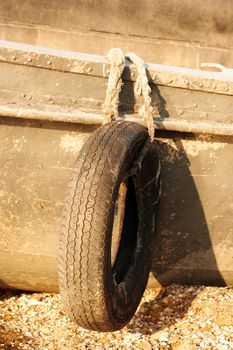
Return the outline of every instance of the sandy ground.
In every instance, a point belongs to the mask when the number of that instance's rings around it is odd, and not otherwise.
[[[233,288],[225,288],[197,286],[186,286],[172,285],[163,289],[150,289],[146,291],[136,314],[128,325],[121,331],[110,333],[100,333],[88,331],[78,327],[66,317],[61,308],[60,296],[56,294],[36,293],[28,293],[17,291],[0,291],[0,349],[8,350],[12,349],[17,350],[23,349],[52,350],[59,349],[63,350],[88,349],[112,349],[177,350],[196,350],[200,349],[211,350],[233,350]]]

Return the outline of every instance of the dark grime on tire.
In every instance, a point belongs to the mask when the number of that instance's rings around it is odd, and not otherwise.
[[[60,238],[59,263],[59,273],[60,289],[65,310],[68,314],[78,325],[92,330],[103,331],[114,331],[120,329],[128,323],[134,314],[140,301],[146,286],[152,258],[160,189],[160,164],[156,144],[148,141],[148,134],[146,129],[137,123],[125,122],[112,122],[101,127],[91,135],[81,150],[75,165],[69,186]]]

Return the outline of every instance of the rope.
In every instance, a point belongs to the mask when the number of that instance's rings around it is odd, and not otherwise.
[[[111,49],[107,56],[110,59],[111,65],[108,83],[105,100],[102,109],[104,116],[103,120],[103,124],[111,122],[113,117],[118,115],[119,96],[121,88],[122,82],[121,77],[124,69],[125,63],[125,59],[121,49]],[[131,52],[126,55],[126,58],[132,62],[135,66],[137,70],[137,76],[136,81],[134,85],[134,92],[136,97],[142,96],[144,102],[140,108],[139,113],[144,119],[147,126],[150,139],[153,143],[154,136],[153,110],[151,104],[151,99],[150,95],[151,91],[148,80],[144,61],[138,56]]]
[[[121,49],[115,48],[109,51],[107,56],[111,63],[110,73],[109,75],[108,84],[106,92],[106,97],[102,109],[103,115],[104,113],[103,124],[111,122],[113,117],[118,115],[119,96],[121,89],[122,81],[121,77],[124,69],[125,64],[125,60]]]
[[[143,117],[146,123],[148,130],[149,136],[152,142],[153,142],[154,138],[154,130],[153,113],[153,109],[151,105],[151,99],[150,95],[151,91],[148,80],[144,61],[138,56],[134,53],[130,52],[125,56],[134,64],[135,64],[137,71],[137,77],[136,82],[134,86],[134,90],[135,96],[142,96],[144,100],[144,102],[140,108],[139,110],[139,114]]]

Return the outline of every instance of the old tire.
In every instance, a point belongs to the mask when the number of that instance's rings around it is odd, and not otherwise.
[[[160,186],[160,166],[155,143],[150,144],[137,173],[130,177],[130,171],[149,137],[145,128],[136,123],[124,122],[112,122],[100,128],[92,134],[81,150],[78,157],[69,186],[69,193],[64,212],[64,218],[60,240],[59,277],[61,294],[65,309],[70,317],[82,327],[99,331],[112,331],[120,329],[127,324],[135,312],[145,289],[150,268],[157,215]],[[119,247],[113,267],[111,261],[111,244],[114,219],[119,188],[123,182],[127,182],[127,190],[125,202],[125,210]]]

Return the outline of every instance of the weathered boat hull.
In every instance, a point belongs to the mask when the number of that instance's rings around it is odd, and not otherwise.
[[[15,288],[54,291],[58,290],[57,267],[57,251],[58,235],[68,180],[80,148],[87,138],[102,122],[101,106],[104,100],[110,64],[104,57],[53,50],[2,42],[0,46],[0,75],[1,79],[0,116],[0,199],[1,224],[0,229],[0,286]],[[233,190],[232,186],[233,168],[233,126],[232,111],[233,79],[231,75],[149,64],[148,71],[152,93],[156,137],[162,161],[162,187],[161,210],[152,274],[157,283],[166,284],[174,282],[231,285],[233,281]],[[134,101],[132,90],[135,79],[135,69],[128,63],[123,76],[124,85],[121,97],[121,118],[144,122],[132,113]]]
[[[94,127],[70,124],[1,118],[1,200],[0,285],[5,287],[35,290],[58,291],[57,268],[57,244],[63,205],[69,177],[79,150],[87,136],[93,131]],[[162,170],[163,186],[160,221],[157,236],[154,263],[152,272],[157,281],[163,285],[174,282],[187,283],[224,284],[231,285],[233,280],[232,201],[232,137],[216,137],[206,138],[180,134],[170,134],[158,132],[156,137],[160,143],[160,151],[163,164]]]

